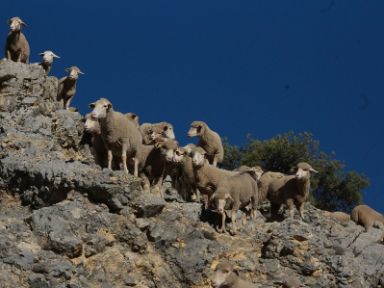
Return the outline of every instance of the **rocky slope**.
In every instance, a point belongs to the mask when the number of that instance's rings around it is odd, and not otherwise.
[[[254,283],[254,287],[287,287],[286,280],[295,278],[301,282],[303,287],[384,287],[384,253],[383,232],[378,229],[373,229],[367,233],[360,227],[351,222],[344,225],[322,215],[320,211],[310,205],[306,205],[306,217],[304,222],[296,219],[279,222],[266,222],[261,213],[255,223],[250,223],[236,236],[217,234],[212,225],[216,218],[214,214],[202,213],[199,205],[194,203],[184,203],[170,188],[165,200],[142,192],[140,188],[140,180],[133,177],[125,177],[122,173],[102,170],[94,164],[88,146],[84,144],[81,117],[77,112],[61,110],[55,99],[57,88],[57,78],[47,77],[38,65],[28,65],[0,60],[0,283],[0,287],[142,287],[210,287],[208,278],[217,263],[222,259],[227,259],[236,264],[242,276]]]

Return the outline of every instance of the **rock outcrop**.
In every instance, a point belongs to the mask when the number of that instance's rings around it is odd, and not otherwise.
[[[164,199],[142,192],[139,179],[125,176],[122,172],[103,170],[94,163],[84,136],[80,113],[60,109],[61,105],[56,102],[57,82],[56,77],[47,77],[40,66],[0,60],[0,287],[158,287],[162,288],[181,287],[210,287],[208,278],[216,264],[223,258],[236,264],[242,277],[254,283],[255,287],[287,287],[287,281],[293,277],[305,287],[384,287],[384,254],[383,231],[374,228],[367,232],[352,222],[344,223],[322,215],[321,211],[307,204],[305,210],[305,220],[287,219],[282,222],[267,222],[260,213],[256,222],[247,224],[236,236],[217,233],[212,225],[217,218],[214,213],[203,213],[199,204],[183,202],[177,195],[170,194]]]

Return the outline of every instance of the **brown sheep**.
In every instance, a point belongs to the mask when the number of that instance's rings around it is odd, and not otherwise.
[[[112,169],[112,162],[113,154],[120,155],[122,161],[124,172],[128,175],[127,158],[132,158],[134,162],[134,175],[138,177],[138,167],[139,163],[136,155],[142,141],[141,135],[139,131],[132,122],[128,120],[126,116],[119,112],[113,110],[111,102],[105,98],[101,98],[95,102],[90,104],[90,108],[93,109],[91,114],[93,118],[98,119],[101,130],[101,136],[107,149],[108,165],[108,169]]]
[[[168,163],[172,163],[173,159],[173,154],[177,147],[177,141],[170,139],[165,139],[167,140],[157,142],[153,145],[148,145],[140,143],[138,151],[136,158],[138,159],[139,163],[139,175],[143,180],[143,185],[144,191],[148,192],[150,191],[156,194],[161,194],[163,181]],[[133,165],[130,160],[129,165],[131,171],[133,169]]]
[[[211,130],[205,122],[201,121],[195,121],[191,123],[191,126],[188,132],[188,137],[193,137],[198,136],[199,138],[198,146],[202,147],[206,152],[206,156],[210,164],[217,166],[217,164],[222,162],[224,158],[224,150],[221,139],[218,133]]]
[[[64,100],[63,101],[63,107],[64,109],[68,109],[70,107],[70,103],[76,93],[76,85],[79,74],[84,74],[77,66],[73,66],[68,68],[64,71],[68,71],[68,75],[64,77],[62,77],[59,81],[57,100],[58,101]]]
[[[11,60],[15,62],[29,63],[30,51],[29,44],[25,36],[21,31],[21,28],[27,25],[18,17],[12,17],[8,22],[10,26],[10,31],[6,39],[5,54],[6,59]]]
[[[239,172],[225,170],[221,169],[209,164],[205,158],[206,152],[203,148],[199,147],[195,147],[191,153],[192,157],[192,161],[195,180],[195,183],[200,192],[204,197],[203,201],[206,209],[208,206],[208,202],[211,196],[216,189],[219,182],[225,178],[234,175],[238,174]]]
[[[380,223],[384,224],[384,216],[370,207],[366,205],[358,205],[352,210],[351,217],[353,221],[357,224],[364,226],[366,231],[370,228],[374,226],[378,226],[379,222]]]
[[[215,272],[211,278],[212,286],[215,288],[253,288],[256,286],[255,285],[247,281],[241,279],[238,274],[233,265],[227,262],[223,262],[219,264],[218,264],[216,268]]]
[[[219,182],[216,190],[212,195],[210,199],[210,207],[214,206],[219,214],[220,214],[222,219],[221,226],[218,230],[220,233],[225,232],[225,221],[226,217],[225,210],[231,209],[232,232],[234,235],[237,231],[237,213],[239,209],[243,209],[250,206],[252,218],[256,219],[256,211],[259,200],[257,181],[257,176],[254,169],[250,168],[230,177],[225,178]]]
[[[310,172],[319,173],[307,163],[301,162],[297,164],[297,171],[295,175],[286,175],[276,172],[267,172],[262,175],[259,182],[260,192],[261,197],[267,197],[271,204],[271,209],[272,213],[276,213],[282,204],[285,204],[288,208],[290,217],[293,218],[294,214],[294,207],[295,205],[302,219],[304,218],[304,203],[308,197],[310,189]]]

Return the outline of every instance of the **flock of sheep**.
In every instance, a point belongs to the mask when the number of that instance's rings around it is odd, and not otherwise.
[[[260,166],[252,167],[242,166],[234,171],[230,171],[216,167],[224,160],[224,150],[220,136],[203,121],[195,121],[191,123],[187,136],[200,138],[198,143],[181,146],[176,142],[172,124],[165,122],[139,124],[139,117],[133,113],[123,114],[114,110],[111,102],[104,97],[89,105],[92,111],[84,117],[84,127],[86,132],[92,134],[90,146],[96,163],[102,167],[115,170],[122,169],[127,173],[141,178],[144,192],[162,195],[163,178],[171,176],[173,186],[185,200],[202,202],[205,209],[216,211],[221,217],[221,224],[216,229],[220,232],[226,232],[226,211],[230,211],[231,234],[237,233],[237,211],[243,210],[243,223],[249,218],[255,219],[257,206],[264,200],[271,202],[271,215],[276,216],[282,206],[287,207],[290,217],[294,217],[294,207],[298,210],[300,217],[304,219],[304,204],[308,197],[310,189],[310,175],[317,172],[309,163],[301,162],[296,165],[296,174],[290,175],[270,171],[264,172]],[[14,17],[9,20],[10,32],[7,38],[5,52],[6,59],[18,62],[29,63],[30,50],[28,42],[21,29],[26,24],[18,17]],[[73,66],[67,69],[69,75],[60,79],[57,100],[62,101],[64,109],[68,109],[72,98],[76,93],[76,84],[79,74],[83,74],[78,67]],[[384,216],[365,205],[359,205],[352,210],[352,219],[367,229],[379,223],[384,223]],[[51,51],[46,51],[40,54],[43,59],[40,64],[48,74],[52,66],[53,58],[60,58]],[[234,278],[230,265],[222,265],[217,274],[216,287],[221,287],[220,280]],[[343,212],[324,212],[324,214],[342,221],[349,221],[351,217]],[[227,287],[239,287],[234,284]]]

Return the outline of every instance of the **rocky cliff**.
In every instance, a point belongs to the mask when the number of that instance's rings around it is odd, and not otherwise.
[[[94,164],[88,147],[84,142],[80,113],[62,110],[55,100],[58,80],[54,77],[47,77],[38,65],[28,65],[0,60],[0,287],[165,287],[210,287],[208,278],[219,261],[225,258],[236,264],[242,277],[254,283],[254,287],[288,287],[287,279],[298,279],[304,287],[384,287],[384,257],[383,232],[376,228],[366,233],[363,228],[352,223],[343,224],[322,215],[321,211],[306,204],[305,221],[290,219],[279,222],[266,222],[261,213],[256,222],[250,223],[236,236],[216,233],[211,223],[215,221],[215,214],[202,213],[200,205],[193,203],[184,203],[170,188],[165,199],[141,192],[139,179],[124,176],[121,172],[102,170]]]

